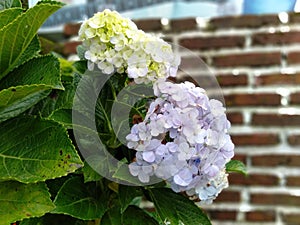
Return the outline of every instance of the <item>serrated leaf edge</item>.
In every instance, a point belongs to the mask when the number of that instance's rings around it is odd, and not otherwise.
[[[37,7],[47,6],[57,6],[57,10],[62,6],[64,6],[61,3],[54,1],[45,2],[41,1],[40,3],[35,6],[31,8],[30,8],[24,13],[22,13],[16,17],[13,21],[8,24],[0,29],[0,33],[4,31],[4,29],[7,29],[7,27],[12,26],[14,22],[20,18],[20,17],[25,16],[26,16],[26,13],[29,14],[27,13],[33,10],[36,10]],[[9,66],[7,69],[3,71],[3,74],[5,74],[2,78],[10,72],[16,68],[14,66],[14,68],[9,70]],[[20,58],[22,54],[19,54],[16,58],[14,62],[17,62]],[[32,39],[28,42],[28,45],[23,49],[26,49],[29,45],[31,43]]]
[[[47,57],[54,59],[52,60],[57,60],[60,66],[60,63],[57,57],[51,54],[46,54],[48,55],[40,55],[32,58],[15,67],[13,67],[15,68],[8,73],[12,73],[15,70],[22,66],[24,66],[24,65],[32,60],[44,58],[48,58]],[[61,90],[65,90],[65,89],[61,80],[61,73],[59,70],[60,80],[60,84],[58,85],[62,86],[60,88],[50,85],[47,86],[52,86],[53,89]],[[24,85],[17,85],[20,86],[26,86]],[[36,84],[37,85],[43,85],[41,84]],[[32,85],[36,85],[34,84],[32,84]],[[46,83],[45,85],[47,85]],[[4,88],[3,90],[5,90]]]
[[[62,128],[63,128],[64,132],[65,133],[69,143],[71,144],[72,148],[76,154],[80,162],[76,163],[76,166],[77,168],[73,170],[66,171],[66,173],[61,175],[50,178],[40,179],[39,181],[33,182],[28,182],[17,179],[13,177],[7,177],[6,179],[2,180],[1,181],[1,182],[6,181],[17,181],[21,183],[26,184],[36,183],[43,182],[47,180],[59,178],[66,176],[69,174],[74,172],[80,168],[84,165],[78,153],[78,152],[72,142],[66,128],[61,124],[53,120],[50,120],[45,118],[41,118],[37,116],[26,116],[18,118],[32,118],[39,119],[42,121],[46,121],[52,123],[54,123]]]

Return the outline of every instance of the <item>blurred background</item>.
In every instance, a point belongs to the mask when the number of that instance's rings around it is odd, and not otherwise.
[[[207,18],[228,15],[253,14],[278,13],[284,11],[298,11],[299,5],[296,0],[245,0],[126,0],[128,1],[120,0],[62,0],[62,2],[66,3],[66,7],[58,12],[47,21],[44,25],[44,27],[52,27],[67,22],[81,21],[91,16],[96,12],[108,8],[119,11],[123,15],[134,19],[157,18],[165,17],[164,18],[172,19],[190,17],[202,17]],[[33,6],[39,0],[29,0],[29,6]]]
[[[214,225],[300,225],[300,26],[299,1],[289,0],[218,0],[126,0],[67,0],[67,5],[48,20],[40,31],[41,35],[52,40],[54,44],[44,40],[42,44],[47,47],[49,52],[53,50],[70,59],[76,55],[76,48],[80,43],[76,37],[81,21],[106,8],[115,9],[125,16],[132,18],[140,29],[162,36],[165,40],[178,46],[182,46],[187,49],[175,48],[176,52],[182,56],[182,67],[186,73],[179,73],[179,79],[191,79],[187,76],[197,77],[199,86],[206,85],[202,70],[209,70],[220,86],[226,103],[228,119],[233,123],[230,132],[236,146],[235,157],[245,163],[249,172],[248,176],[233,174],[229,175],[230,187],[223,192],[212,205],[204,207],[212,219]],[[198,57],[208,66],[200,66]]]

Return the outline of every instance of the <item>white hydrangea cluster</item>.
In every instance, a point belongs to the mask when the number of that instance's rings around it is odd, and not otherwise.
[[[180,192],[184,191],[190,196],[195,196],[203,202],[209,203],[228,185],[227,176],[225,172],[225,165],[234,155],[234,146],[228,133],[230,124],[225,114],[225,109],[220,101],[208,98],[205,91],[191,83],[187,82],[176,84],[165,81],[161,81],[154,84],[154,92],[157,97],[151,104],[149,108],[144,121],[133,126],[130,133],[126,138],[128,142],[127,147],[137,150],[135,162],[129,165],[130,173],[134,176],[138,176],[139,180],[145,183],[149,182],[151,176],[155,176],[167,181],[175,192]]]
[[[172,77],[176,76],[177,70],[180,63],[180,58],[175,56],[170,45],[156,36],[144,32],[138,29],[132,21],[123,17],[115,11],[111,11],[107,9],[102,12],[96,14],[91,18],[85,21],[82,25],[79,32],[79,37],[83,42],[83,46],[86,48],[85,57],[88,61],[88,69],[92,71],[96,65],[104,74],[111,74],[115,72],[121,73],[126,72],[129,78],[133,78],[136,83],[150,83],[162,78]]]

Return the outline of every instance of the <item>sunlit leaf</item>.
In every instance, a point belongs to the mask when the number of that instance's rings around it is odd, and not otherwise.
[[[51,212],[53,213],[64,214],[73,216],[73,217],[85,220],[90,220],[100,218],[102,217],[108,208],[107,203],[108,205],[108,199],[99,191],[99,187],[97,187],[95,183],[84,183],[80,177],[74,177],[66,181],[59,191],[54,201],[56,208]]]
[[[247,170],[245,164],[240,161],[236,160],[233,160],[229,161],[226,165],[226,171],[229,172],[235,172],[240,173],[245,175],[247,174]]]
[[[5,26],[0,29],[0,79],[7,75],[18,63],[19,65],[19,60],[24,52],[27,48],[35,36],[37,32],[40,27],[48,17],[62,6],[62,4],[54,1],[49,1],[43,3],[37,4],[35,7],[31,8],[21,15],[17,17],[14,21]]]
[[[57,59],[53,56],[45,56],[33,59],[24,64],[13,71],[4,79],[0,83],[0,122],[16,116],[28,109],[44,98],[49,94],[52,89],[64,89],[60,80],[59,63]]]
[[[14,181],[8,181],[4,182],[0,182],[0,225],[6,225],[12,222],[26,218],[41,216],[53,209],[54,205],[51,200],[50,195],[45,184],[44,183],[26,184],[21,183]]]
[[[2,0],[0,3],[0,10],[9,9],[9,8],[18,7],[22,7],[21,2],[20,0]]]
[[[154,188],[149,190],[149,194],[154,204],[158,214],[162,222],[163,221],[170,222],[170,224],[175,225],[192,225],[190,224],[197,225],[212,225],[206,214],[198,207],[194,203],[194,202],[185,197],[178,193],[173,192],[171,189],[165,188]]]
[[[41,181],[63,176],[75,171],[77,169],[82,166],[82,162],[69,138],[65,128],[60,124],[56,122],[32,117],[27,117],[23,118],[17,118],[1,123],[0,130],[0,180],[15,180],[26,183]]]

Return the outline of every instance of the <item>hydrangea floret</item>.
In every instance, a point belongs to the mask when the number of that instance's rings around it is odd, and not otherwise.
[[[83,41],[83,45],[86,50],[84,56],[88,61],[88,69],[93,71],[96,65],[104,74],[111,74],[115,72],[122,73],[126,72],[129,78],[133,78],[136,83],[152,83],[158,79],[165,79],[170,76],[175,78],[180,60],[181,59],[174,54],[170,45],[159,37],[146,33],[138,28],[130,19],[124,18],[117,12],[106,9],[102,12],[97,13],[91,18],[83,22],[79,32],[79,39]]]
[[[220,101],[212,99],[210,100],[204,89],[197,87],[192,82],[186,82],[177,84],[166,81],[162,81],[154,83],[154,92],[157,97],[150,105],[144,121],[134,125],[133,126],[129,135],[127,135],[128,147],[136,150],[136,160],[129,165],[130,173],[134,176],[138,176],[139,180],[145,183],[149,182],[151,176],[155,176],[164,180],[168,183],[175,192],[184,192],[193,198],[199,198],[201,202],[211,203],[223,189],[228,186],[227,175],[225,171],[225,165],[234,155],[234,146],[228,133],[230,127],[230,123],[225,114],[225,109]]]

